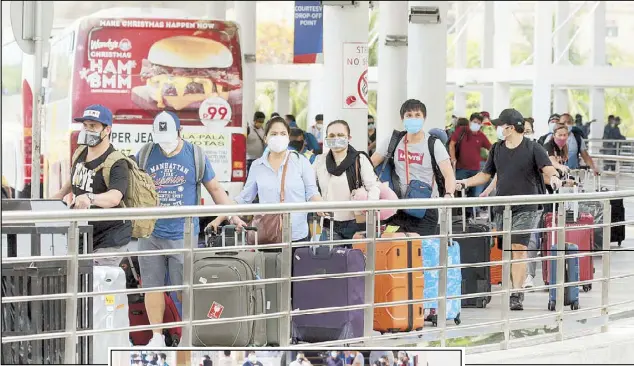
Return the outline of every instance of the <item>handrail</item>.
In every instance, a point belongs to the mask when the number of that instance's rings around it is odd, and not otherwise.
[[[594,154],[590,154],[591,158],[595,159],[599,159],[607,161],[627,162],[631,162],[634,163],[634,156],[614,155]]]
[[[537,204],[551,204],[563,202],[576,202],[592,200],[620,199],[634,196],[634,190],[608,192],[596,192],[577,194],[507,196],[464,198],[442,198],[395,200],[320,202],[272,204],[218,205],[166,207],[131,208],[115,208],[92,210],[13,211],[2,213],[2,225],[15,224],[69,221],[87,221],[134,220],[153,218],[178,218],[191,217],[290,213],[305,212],[356,211],[376,210],[394,208],[402,209],[413,208],[441,209],[446,208],[476,207]],[[513,202],[509,202],[512,197]]]

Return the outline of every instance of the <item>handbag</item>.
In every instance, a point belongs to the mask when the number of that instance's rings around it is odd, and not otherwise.
[[[433,189],[431,186],[426,183],[419,180],[410,180],[409,167],[409,163],[408,142],[406,137],[404,142],[405,150],[405,165],[407,184],[407,190],[404,196],[405,199],[410,199],[431,198]],[[426,213],[426,209],[404,209],[405,213],[409,215],[417,218],[421,218],[425,217]]]
[[[265,214],[263,215],[255,215],[249,226],[257,228],[258,239],[257,243],[262,244],[275,244],[282,243],[283,239],[282,232],[283,223],[283,214]],[[284,203],[285,197],[285,181],[289,162],[291,154],[289,153],[287,158],[284,164],[281,181],[280,198],[280,203]],[[247,231],[247,244],[252,245],[256,244],[256,231]]]

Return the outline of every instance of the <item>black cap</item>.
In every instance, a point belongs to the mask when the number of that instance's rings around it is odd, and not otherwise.
[[[509,125],[520,126],[524,126],[524,118],[518,110],[512,109],[506,109],[502,111],[497,119],[492,120],[492,124],[495,126]]]
[[[555,113],[556,114],[552,114],[549,118],[548,122],[552,121],[553,120],[560,120],[561,116],[559,114]]]

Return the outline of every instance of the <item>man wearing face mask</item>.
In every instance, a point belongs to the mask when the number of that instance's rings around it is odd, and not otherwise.
[[[182,130],[178,116],[172,112],[161,112],[155,118],[153,125],[153,143],[149,143],[142,147],[136,157],[140,167],[151,175],[157,190],[161,206],[200,205],[200,186],[204,185],[216,204],[232,204],[216,177],[210,162],[200,147],[182,139],[180,134]],[[155,256],[139,256],[139,262],[143,287],[148,288],[163,286],[167,270],[172,285],[182,285],[183,273],[183,255],[157,255]],[[183,249],[185,218],[157,219],[152,236],[139,239],[139,250]],[[163,320],[165,305],[163,292],[152,292],[145,295],[145,304],[150,324],[161,324]],[[165,343],[161,328],[156,330],[148,346],[164,347]],[[193,237],[196,243],[199,232],[199,217],[193,217]],[[229,219],[234,225],[245,225],[237,216]]]
[[[242,365],[245,366],[262,366],[264,365],[260,362],[259,362],[256,354],[255,351],[250,351],[246,362]]]
[[[489,150],[492,145],[481,130],[483,119],[480,114],[475,113],[470,116],[470,123],[468,127],[458,127],[451,137],[449,148],[451,159],[456,169],[456,179],[467,179],[475,175],[480,171],[481,155],[481,149]],[[478,197],[485,187],[479,186],[467,191],[469,197]]]
[[[253,161],[259,158],[263,155],[264,149],[266,148],[266,144],[264,140],[264,131],[263,127],[265,120],[265,116],[263,112],[258,111],[254,113],[253,125],[247,128],[247,174]]]
[[[312,151],[307,148],[306,143],[304,138],[305,134],[301,129],[297,128],[292,128],[290,135],[289,149],[296,151],[305,156],[310,162],[312,164],[314,163],[317,156]]]
[[[311,134],[315,137],[317,141],[319,146],[319,150],[323,150],[323,114],[319,114],[315,116],[315,122],[314,126],[311,127]]]
[[[549,132],[538,139],[538,143],[543,146],[552,136],[554,130],[556,125],[561,124],[560,119],[560,115],[558,114],[552,114],[549,118],[548,122]]]
[[[388,164],[393,173],[391,179],[396,194],[402,198],[410,197],[414,190],[417,197],[431,197],[436,189],[441,197],[453,197],[455,189],[455,177],[448,152],[441,141],[423,130],[427,110],[425,105],[417,100],[411,99],[402,104],[400,113],[406,132],[394,131],[390,139],[379,142],[376,153],[371,158],[373,164],[376,168],[383,163]],[[390,225],[398,226],[402,232],[415,232],[422,236],[437,234],[438,211],[431,209],[424,210],[400,210],[391,219]],[[380,169],[387,169],[386,165]]]
[[[344,366],[344,362],[343,361],[339,356],[339,352],[335,351],[331,351],[329,356],[327,360],[327,365],[330,366]]]
[[[112,112],[107,108],[101,105],[91,105],[85,109],[82,117],[75,118],[75,122],[84,123],[78,138],[78,144],[88,147],[74,159],[71,169],[71,180],[65,183],[61,189],[51,198],[56,199],[63,199],[68,206],[74,209],[105,208],[119,207],[127,191],[129,175],[129,168],[126,162],[122,160],[117,161],[110,170],[108,185],[105,180],[102,165],[110,154],[116,151],[114,147],[110,142],[110,137],[113,121]],[[93,226],[93,249],[94,253],[127,251],[127,247],[131,240],[132,229],[131,222],[126,220],[88,222]],[[117,266],[122,258],[104,258],[95,260],[96,264],[106,266]]]
[[[375,153],[376,147],[376,126],[374,117],[372,115],[368,115],[368,153],[370,156]]]
[[[516,109],[505,109],[493,123],[497,127],[498,135],[501,141],[493,145],[485,168],[473,178],[457,181],[457,189],[461,189],[481,185],[489,181],[493,176],[497,175],[496,196],[507,196],[545,194],[544,181],[555,189],[560,188],[562,184],[557,171],[552,165],[544,148],[540,145],[524,137],[524,118]],[[512,207],[512,231],[536,229],[542,216],[542,207],[537,205],[517,205]],[[527,258],[526,252],[532,234],[513,234],[512,239],[513,259]],[[527,268],[526,263],[512,263],[511,268],[512,289],[521,289],[527,276]],[[511,310],[523,310],[523,293],[512,293],[509,306]],[[503,229],[503,216],[500,210],[496,208],[495,225],[499,232]]]

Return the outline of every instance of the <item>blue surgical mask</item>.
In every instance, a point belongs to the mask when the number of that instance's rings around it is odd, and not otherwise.
[[[476,132],[480,131],[481,127],[481,125],[477,123],[472,123],[474,122],[470,123],[470,130],[475,133]]]
[[[552,133],[554,132],[554,129],[556,125],[556,123],[549,123],[549,132]]]
[[[573,126],[567,126],[568,130],[568,132],[572,132],[572,130]]]
[[[404,120],[404,126],[406,131],[411,134],[415,134],[421,131],[423,127],[424,122],[424,118],[408,118]]]
[[[506,136],[504,134],[504,127],[500,126],[498,126],[497,129],[497,136],[499,140],[505,140]]]

